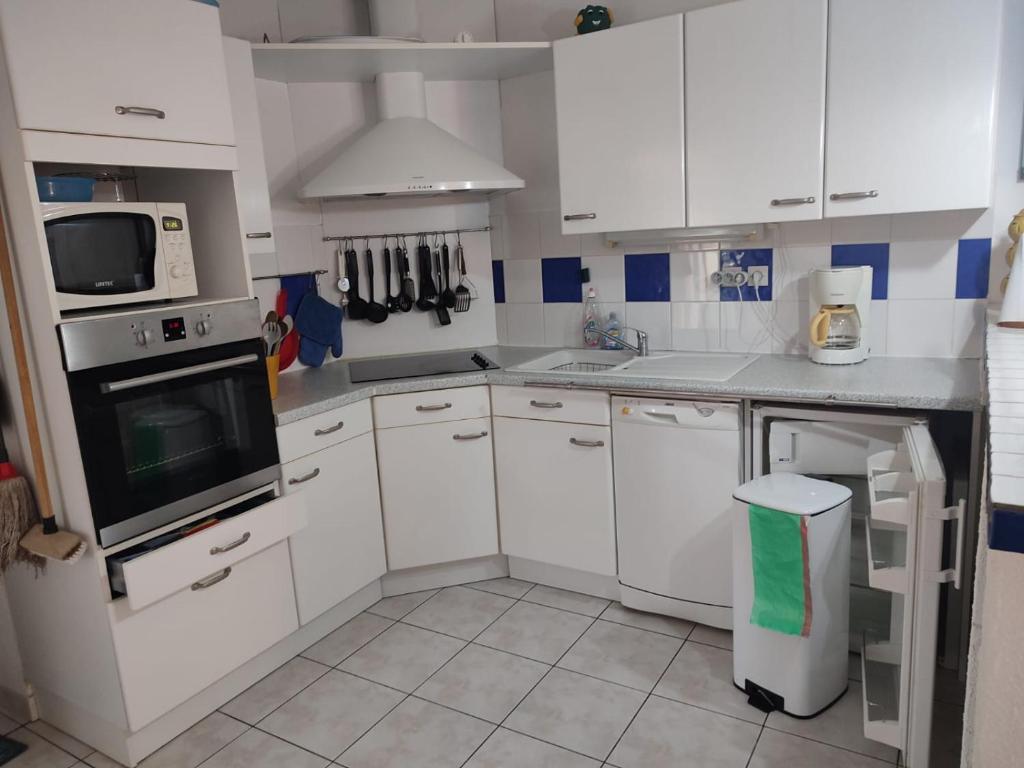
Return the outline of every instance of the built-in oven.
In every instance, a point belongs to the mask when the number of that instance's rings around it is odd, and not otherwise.
[[[279,458],[256,301],[241,301],[64,323],[59,328],[76,427],[99,546],[111,546],[249,492],[280,478]]]

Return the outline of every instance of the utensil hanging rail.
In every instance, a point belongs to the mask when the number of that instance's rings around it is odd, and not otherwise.
[[[256,276],[252,277],[253,281],[261,280],[276,279],[309,275],[316,277],[323,275],[328,274],[328,270],[324,269],[318,269],[316,270],[304,271],[300,272],[277,274]]]
[[[346,235],[342,236],[332,235],[322,237],[323,242],[355,240],[373,240],[387,238],[400,238],[404,237],[413,238],[422,235],[428,236],[441,235],[458,235],[468,233],[491,231],[491,226],[450,229],[446,230],[428,230],[413,232],[385,233]]]

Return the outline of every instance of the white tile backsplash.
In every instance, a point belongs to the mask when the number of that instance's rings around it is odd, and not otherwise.
[[[506,302],[510,304],[519,304],[540,303],[543,299],[541,276],[541,262],[537,259],[528,260],[508,259],[504,261],[504,271]]]
[[[505,244],[505,261],[522,260],[536,260],[540,258],[540,215],[534,212],[518,212],[508,211],[505,216],[506,237]]]
[[[773,259],[773,298],[780,301],[809,301],[809,272],[813,269],[831,265],[831,247],[827,245],[792,245],[775,248]]]
[[[320,227],[299,225],[300,226],[276,226],[274,233],[276,243],[278,266],[283,273],[291,273],[323,268],[320,247],[314,247],[315,240],[319,240],[321,231]],[[362,262],[360,266],[362,272]]]
[[[588,256],[582,258],[582,267],[590,270],[590,283],[583,286],[584,297],[589,287],[593,287],[599,301],[608,302],[625,302],[624,257],[614,255],[612,256]]]
[[[721,346],[720,323],[720,303],[716,301],[696,301],[694,302],[673,302],[671,319],[672,323],[672,348],[681,351],[717,351]]]
[[[582,330],[583,304],[577,303],[544,303],[543,308],[544,330],[544,342],[546,346],[571,347],[582,347]]]
[[[711,284],[711,274],[719,269],[719,251],[703,251],[701,252],[683,252],[670,254],[670,295],[673,302],[679,301],[692,302],[718,301],[720,288]]]
[[[506,304],[507,340],[509,345],[526,346],[544,346],[545,340],[544,305],[539,303],[531,304]]]
[[[986,318],[987,300],[955,300],[954,304],[953,355],[960,357],[981,357],[983,352],[983,341],[986,325]]]
[[[774,302],[766,302],[759,305],[753,302],[722,302],[720,315],[722,346],[724,350],[732,352],[766,354],[772,352],[772,338],[770,332],[772,320],[768,315]]]
[[[581,252],[580,235],[563,235],[561,231],[561,216],[559,211],[543,211],[538,214],[540,233],[540,254],[542,258],[557,257],[577,257]]]
[[[831,243],[831,220],[823,219],[822,220],[784,223],[779,225],[776,231],[775,243],[776,247],[803,245],[826,245]]]
[[[891,241],[961,239],[966,238],[991,236],[991,215],[989,209],[982,210],[967,210],[908,213],[892,217]]]
[[[624,325],[645,331],[648,335],[648,345],[651,350],[667,350],[672,349],[672,305],[668,302],[627,302]],[[635,333],[625,332],[624,337],[631,343],[635,343]]]
[[[887,354],[888,312],[888,302],[881,300],[871,301],[868,334],[870,354],[874,356],[879,356]]]
[[[889,299],[929,299],[954,298],[956,281],[958,240],[916,240],[892,242],[890,246],[889,277],[888,294]]]
[[[772,343],[772,352],[778,354],[807,354],[809,345],[809,321],[811,314],[809,300],[800,301],[781,301],[776,303],[774,318],[774,331]]]
[[[836,244],[869,243],[880,243],[891,242],[891,217],[887,215],[875,215],[871,216],[865,216],[831,219],[831,243]]]
[[[495,304],[495,314],[497,343],[500,345],[508,344],[508,333],[507,316],[506,312],[507,308],[507,304]]]
[[[949,357],[952,353],[953,341],[954,299],[922,299],[918,300],[888,300],[887,335],[886,353],[891,356],[922,357]]]

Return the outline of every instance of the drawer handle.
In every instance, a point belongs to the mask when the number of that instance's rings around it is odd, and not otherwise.
[[[459,441],[476,440],[488,436],[488,431],[482,431],[478,433],[462,434],[453,434],[453,440]]]
[[[218,573],[196,582],[191,585],[191,591],[197,591],[207,589],[227,579],[233,571],[230,565]]]
[[[563,407],[563,403],[558,401],[550,402],[531,400],[530,405],[537,408],[558,409]]]
[[[119,115],[134,115],[155,117],[159,119],[165,119],[166,113],[162,110],[154,108],[134,106],[125,106],[117,105],[114,112]]]
[[[442,404],[428,405],[417,405],[415,409],[416,411],[420,412],[439,411],[452,408],[452,404],[447,402]]]
[[[597,448],[606,446],[603,440],[591,441],[586,440],[582,440],[572,437],[569,440],[570,444],[581,447],[593,447]]]
[[[592,220],[597,218],[596,213],[590,213],[568,214],[563,216],[563,220],[566,221]]]
[[[321,436],[331,434],[340,430],[344,427],[344,421],[339,421],[336,425],[326,428],[319,429],[319,428],[314,431],[314,436]]]
[[[868,191],[842,193],[834,193],[829,195],[829,199],[833,201],[849,200],[853,200],[871,198],[876,198],[879,194],[877,190],[870,190]]]
[[[299,477],[291,478],[287,481],[289,485],[298,485],[314,479],[320,475],[320,468],[318,467],[306,475]]]
[[[247,531],[237,540],[226,545],[212,547],[210,550],[210,555],[216,555],[228,552],[241,546],[248,542],[251,537],[251,532]]]
[[[246,239],[270,239],[272,236],[272,232],[256,232],[246,233]]]
[[[812,196],[807,197],[771,199],[771,206],[775,207],[808,204],[813,204],[817,200]]]

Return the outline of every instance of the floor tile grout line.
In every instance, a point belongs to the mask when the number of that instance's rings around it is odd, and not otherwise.
[[[31,721],[18,727],[3,736],[10,738],[14,732],[23,728],[35,736],[77,761],[82,762],[85,758],[80,758],[59,745],[54,741],[28,727],[34,722],[46,722],[41,720]],[[88,757],[98,750],[94,750],[87,755]],[[69,734],[65,734],[70,738],[74,738]],[[76,765],[78,763],[73,763],[72,766]]]
[[[608,761],[621,741],[650,699],[653,694],[653,691],[661,681],[668,670],[675,661],[685,644],[685,639],[676,651],[651,688],[651,691],[647,693],[643,701],[637,709],[606,755],[602,760],[603,763]]]
[[[650,693],[651,697],[701,710],[707,712],[759,727],[765,727],[765,723],[767,717],[760,723],[717,710],[698,704],[673,698],[662,694],[656,694],[653,689]]]
[[[256,721],[256,723],[249,723],[241,718],[234,716],[220,708],[216,710],[222,714],[252,727],[269,717],[295,698],[300,695],[310,687],[331,672],[334,668],[311,659],[304,657],[300,657],[307,661],[315,663],[325,668],[324,671],[294,694],[283,701]],[[285,665],[281,665],[277,669],[261,678],[257,682],[238,695],[240,696],[247,692],[253,687],[257,685],[279,669]],[[225,707],[237,698],[236,696],[221,706]],[[297,655],[289,660],[286,664],[301,656]]]
[[[628,624],[623,622],[605,618],[603,613],[597,617],[598,620],[617,625],[640,630],[663,636],[686,641],[693,631],[694,627],[690,628],[685,636],[670,633],[638,626],[633,624]]]
[[[216,750],[216,751],[195,765],[187,768],[199,768],[205,763],[206,763],[216,755],[225,749],[251,730],[253,730],[253,726],[246,724],[246,728],[239,734]],[[230,718],[236,720],[236,718]]]
[[[749,755],[745,764],[745,768],[749,768],[757,749],[760,739],[763,734],[765,729],[765,725],[762,725],[759,731],[753,747]]]
[[[768,725],[766,719],[765,728],[774,732],[803,739],[829,747],[842,750],[849,753],[873,759],[883,763],[890,763],[883,758],[843,746],[807,736],[786,731],[779,728]]]

